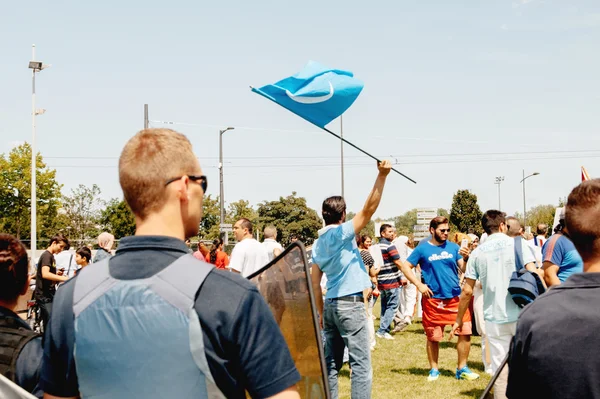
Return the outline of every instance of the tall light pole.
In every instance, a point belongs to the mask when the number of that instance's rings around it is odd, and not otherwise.
[[[495,183],[498,187],[498,197],[499,205],[498,210],[501,210],[501,187],[500,189],[501,184],[504,180],[505,179],[504,176],[497,176],[495,179]]]
[[[31,164],[31,243],[30,245],[32,266],[35,266],[35,259],[37,248],[37,206],[36,185],[37,187],[36,176],[37,169],[36,160],[36,115],[40,115],[44,113],[44,109],[35,110],[35,81],[36,73],[38,73],[50,65],[45,65],[40,61],[35,61],[35,43],[32,46],[32,59],[29,63],[29,68],[32,69],[32,125]]]
[[[524,220],[524,225],[523,227],[524,231],[527,225],[526,210],[526,197],[525,180],[533,176],[537,176],[541,173],[535,172],[527,176],[525,176],[525,170],[523,170],[523,178],[521,182],[523,186],[523,202],[524,216],[523,214]]]
[[[226,245],[228,242],[228,233],[223,231],[223,227],[221,226],[225,221],[224,199],[223,176],[223,155],[222,136],[225,132],[230,130],[234,130],[234,127],[228,127],[224,129],[219,131],[219,163],[220,185],[220,230],[221,237]]]

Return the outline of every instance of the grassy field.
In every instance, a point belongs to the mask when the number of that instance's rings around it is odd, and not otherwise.
[[[442,398],[446,399],[459,398],[478,398],[491,378],[484,372],[481,357],[481,350],[480,337],[472,337],[468,366],[475,372],[481,375],[477,381],[459,381],[454,377],[457,364],[456,337],[452,343],[446,340],[440,343],[439,367],[441,374],[440,378],[433,383],[426,380],[429,370],[429,365],[426,352],[426,340],[421,322],[416,322],[402,332],[395,335],[395,340],[391,341],[377,338],[377,345],[372,354],[373,378],[372,399],[378,399],[399,398],[403,397],[412,398]],[[350,373],[346,364],[340,373],[339,395],[340,399],[350,398]],[[447,339],[449,328],[447,326],[445,339]],[[379,313],[379,303],[374,312]],[[380,320],[375,320],[376,330]]]

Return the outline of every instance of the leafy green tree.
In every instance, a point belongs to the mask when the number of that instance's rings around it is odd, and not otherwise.
[[[547,225],[549,234],[551,234],[554,221],[555,210],[557,206],[549,204],[545,205],[541,205],[535,206],[531,208],[527,211],[527,225],[532,227],[532,234],[536,232],[537,225],[542,223]],[[517,212],[514,216],[523,224],[523,215]]]
[[[416,208],[406,212],[402,215],[398,216],[394,218],[396,230],[398,235],[404,235],[408,236],[414,234],[414,226],[417,222],[417,210]]]
[[[61,218],[65,220],[66,230],[67,237],[75,243],[82,244],[97,236],[100,232],[99,220],[105,203],[100,197],[101,190],[95,183],[91,188],[81,184],[71,191],[71,195],[64,196],[62,200],[62,207],[59,211]]]
[[[459,232],[468,233],[472,232],[478,235],[480,235],[482,231],[481,223],[482,213],[477,202],[477,196],[468,190],[459,190],[454,195],[449,219],[452,226],[454,226]]]
[[[3,231],[14,235],[19,239],[30,236],[31,212],[31,147],[27,142],[12,149],[8,155],[0,154],[0,225]],[[37,229],[38,237],[48,237],[55,233],[57,225],[57,211],[60,206],[61,186],[56,180],[56,171],[47,167],[43,160],[42,156],[38,153],[36,157],[36,167]]]
[[[134,235],[136,228],[134,215],[125,201],[113,197],[108,203],[104,210],[101,213],[99,222],[103,229],[111,233],[118,239],[128,236]]]
[[[278,240],[284,245],[290,244],[290,235],[295,234],[306,246],[311,245],[318,236],[318,230],[322,227],[323,223],[316,211],[308,207],[305,198],[296,196],[297,192],[292,192],[291,196],[281,197],[275,201],[266,201],[258,205],[258,226],[261,230],[268,225],[272,225],[276,227],[278,231]]]
[[[212,240],[219,237],[220,212],[219,201],[219,197],[214,198],[210,195],[204,196],[203,205],[203,215],[199,229],[199,237],[204,240]]]

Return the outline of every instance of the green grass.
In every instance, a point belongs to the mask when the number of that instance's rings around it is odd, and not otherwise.
[[[377,338],[377,345],[372,354],[373,376],[372,399],[383,399],[404,397],[415,398],[443,398],[448,399],[457,398],[478,398],[485,388],[491,377],[484,372],[481,357],[481,342],[480,337],[472,337],[468,364],[472,371],[480,374],[480,379],[473,381],[459,381],[454,378],[457,363],[456,338],[451,342],[447,341],[450,327],[446,328],[445,340],[440,343],[439,366],[441,375],[437,381],[431,383],[426,380],[429,370],[429,365],[426,352],[426,340],[421,321],[414,323],[402,332],[395,335],[395,340],[391,341]],[[350,398],[350,375],[348,365],[344,365],[339,378],[339,399]],[[375,320],[375,330],[378,326],[380,320]],[[379,302],[374,312],[379,313]]]

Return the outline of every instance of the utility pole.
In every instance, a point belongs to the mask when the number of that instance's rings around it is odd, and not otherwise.
[[[36,116],[44,113],[45,109],[36,110],[35,94],[35,83],[36,73],[38,73],[51,65],[45,65],[40,61],[35,61],[35,43],[32,46],[32,59],[29,63],[29,69],[32,69],[32,132],[31,155],[31,240],[30,248],[31,250],[31,258],[32,266],[35,267],[35,262],[37,247],[37,180],[36,182],[37,166],[36,137]]]
[[[144,129],[148,129],[149,125],[148,107],[148,104],[144,104]]]
[[[504,180],[505,179],[504,176],[497,176],[495,179],[495,184],[498,185],[498,197],[499,205],[498,210],[502,210],[501,205],[501,184]]]
[[[223,226],[225,222],[224,197],[223,171],[223,152],[222,137],[225,132],[234,129],[234,127],[228,127],[222,130],[219,130],[219,165],[220,187],[220,193],[219,197],[220,203],[220,235],[223,240],[225,245],[229,244],[228,243],[228,230]]]

